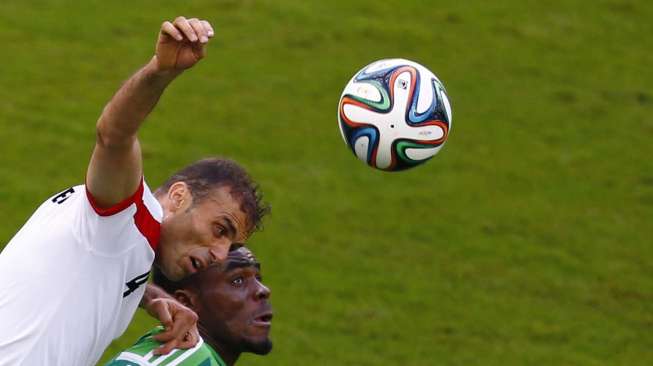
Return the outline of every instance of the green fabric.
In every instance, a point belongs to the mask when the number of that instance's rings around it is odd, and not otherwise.
[[[173,365],[184,366],[226,366],[224,362],[217,353],[207,343],[203,342],[201,346],[187,350],[175,349],[167,355],[157,356],[152,355],[152,351],[160,346],[161,343],[153,339],[153,336],[163,331],[163,327],[159,326],[140,338],[134,345],[120,353],[120,354],[106,364],[106,366],[151,366],[153,362],[157,362],[159,366]]]

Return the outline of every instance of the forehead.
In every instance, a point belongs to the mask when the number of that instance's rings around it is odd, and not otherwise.
[[[208,201],[214,204],[218,204],[226,209],[237,211],[239,210],[242,211],[240,208],[240,202],[231,192],[231,186],[220,186],[210,189],[206,194],[201,200],[200,204]]]
[[[210,277],[214,278],[224,276],[237,269],[242,268],[251,268],[257,271],[260,271],[260,264],[256,259],[253,253],[248,249],[242,246],[241,248],[230,251],[225,262],[217,263],[209,267],[205,271],[197,273],[200,280],[208,279]]]
[[[229,252],[227,258],[225,262],[225,266],[224,271],[228,271],[234,268],[245,267],[255,267],[260,270],[260,265],[257,260],[253,253],[247,248],[243,246]]]
[[[237,248],[230,250],[227,257],[227,261],[233,260],[234,261],[245,261],[253,263],[257,263],[257,260],[252,251],[242,244],[234,244],[234,247],[237,246]]]

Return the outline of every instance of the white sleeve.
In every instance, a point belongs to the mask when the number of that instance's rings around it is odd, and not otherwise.
[[[121,202],[108,208],[100,208],[90,192],[85,188],[84,198],[79,200],[79,211],[77,227],[80,241],[85,244],[88,250],[104,255],[110,256],[119,255],[131,249],[136,245],[148,245],[155,251],[159,241],[162,210],[158,202],[143,179],[135,193]]]

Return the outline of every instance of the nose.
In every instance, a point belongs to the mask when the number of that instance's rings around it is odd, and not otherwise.
[[[212,247],[209,251],[213,263],[217,262],[221,262],[225,260],[227,257],[230,245],[231,244],[226,244],[226,245],[221,243],[219,245]]]
[[[257,281],[257,287],[256,291],[255,296],[257,300],[266,300],[270,298],[271,292],[268,287],[267,287],[261,283],[262,282]]]

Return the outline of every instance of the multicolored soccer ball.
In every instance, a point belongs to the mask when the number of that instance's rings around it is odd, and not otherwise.
[[[358,158],[374,168],[389,171],[398,171],[414,167],[425,162],[438,153],[449,135],[452,119],[450,104],[443,84],[433,73],[420,64],[405,59],[385,59],[370,64],[357,73],[346,86],[340,99],[338,111],[339,126],[344,140]]]

